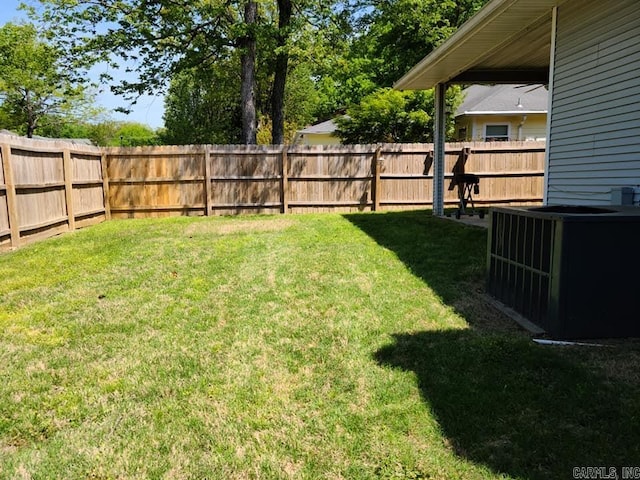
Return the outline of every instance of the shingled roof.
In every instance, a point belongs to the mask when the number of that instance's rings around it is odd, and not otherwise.
[[[455,116],[468,115],[503,114],[517,114],[546,113],[548,106],[548,92],[544,85],[503,85],[473,85],[464,90],[465,97],[463,102],[457,110]]]

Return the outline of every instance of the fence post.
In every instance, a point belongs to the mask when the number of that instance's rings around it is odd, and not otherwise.
[[[204,184],[205,208],[206,208],[205,216],[210,216],[212,211],[212,196],[211,173],[211,150],[210,145],[205,145],[204,156],[204,173],[205,177]]]
[[[282,147],[280,167],[281,167],[280,176],[281,176],[280,185],[281,213],[285,214],[289,211],[288,196],[288,171],[289,167],[288,152],[288,148],[285,144]]]
[[[378,145],[373,156],[372,167],[372,198],[373,202],[372,211],[380,211],[381,182],[381,176],[382,164],[381,155],[382,147]]]
[[[17,198],[11,162],[11,146],[8,144],[3,144],[0,146],[2,153],[2,159],[6,189],[8,217],[11,235],[11,244],[12,248],[18,248],[20,244],[20,234],[18,213],[17,206]]]
[[[68,222],[68,227],[70,231],[75,230],[75,216],[73,200],[73,170],[71,164],[71,154],[69,149],[65,148],[63,151],[63,169],[65,188],[65,199]]]
[[[103,193],[105,212],[105,220],[111,220],[110,199],[110,194],[109,189],[110,189],[108,173],[108,164],[107,166],[108,159],[108,155],[102,151],[101,158],[101,163],[103,186]]]

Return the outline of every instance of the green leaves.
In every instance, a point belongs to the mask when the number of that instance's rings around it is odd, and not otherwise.
[[[353,106],[347,110],[347,115],[337,120],[338,128],[337,133],[344,143],[376,143],[380,142],[391,143],[399,142],[412,143],[432,142],[434,106],[433,91],[401,91],[385,88],[379,89],[364,97],[360,103]],[[459,91],[459,87],[452,87],[447,95],[447,104],[450,109],[454,109],[457,101]]]
[[[47,117],[77,116],[87,104],[89,97],[87,90],[87,80],[75,77],[63,64],[60,49],[40,38],[35,26],[28,24],[18,25],[9,23],[0,28],[0,97],[2,101],[0,108],[4,112],[2,127],[16,130],[30,137],[41,124],[41,120]]]
[[[426,102],[414,111],[408,111],[408,103],[415,92],[402,92],[390,89],[380,89],[363,98],[361,102],[348,110],[348,115],[338,120],[338,129],[337,133],[345,143],[362,143],[420,141],[427,141],[430,116],[426,111],[429,107]],[[413,104],[417,103],[414,98]]]

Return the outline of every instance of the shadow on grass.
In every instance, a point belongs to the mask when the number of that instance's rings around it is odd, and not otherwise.
[[[621,382],[606,382],[579,365],[549,350],[535,345],[525,340],[503,335],[482,335],[472,330],[395,334],[394,343],[376,352],[375,358],[381,365],[415,372],[422,396],[433,412],[456,454],[471,461],[486,465],[494,471],[525,479],[573,478],[573,466],[611,466],[636,465],[640,462],[638,389]]]
[[[430,211],[391,212],[382,214],[348,214],[343,216],[383,247],[393,251],[412,273],[423,280],[445,303],[452,307],[474,327],[486,329],[515,330],[519,329],[512,322],[480,299],[484,292],[487,234],[485,229],[463,225],[450,220],[433,217]]]
[[[607,377],[601,372],[621,366],[616,361],[606,364],[608,357],[629,358],[614,348],[606,348],[590,353],[575,349],[556,350],[536,345],[509,320],[482,302],[486,247],[486,231],[435,218],[425,211],[371,215],[353,214],[344,216],[382,246],[393,251],[415,275],[424,280],[442,300],[466,319],[472,328],[464,330],[400,333],[394,334],[394,342],[373,354],[379,365],[415,372],[422,397],[433,413],[456,454],[471,461],[486,465],[494,471],[525,479],[573,478],[573,467],[588,466],[640,465],[640,389],[637,382],[613,375]]]
[[[391,212],[380,214],[345,214],[345,218],[373,239],[380,245],[394,252],[414,274],[423,278],[446,302],[459,295],[456,286],[458,282],[471,276],[479,278],[484,273],[487,236],[486,229],[466,226],[444,219],[433,217],[429,211]]]

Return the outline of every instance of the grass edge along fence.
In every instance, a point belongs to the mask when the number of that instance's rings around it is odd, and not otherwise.
[[[353,212],[427,208],[432,205],[433,169],[433,144],[387,144],[320,146],[271,146],[205,145],[101,148],[65,141],[31,140],[20,137],[0,135],[0,249],[15,248],[32,241],[115,218],[139,218],[178,215],[220,215],[253,213]],[[541,203],[545,142],[447,143],[445,159],[445,205],[456,206],[458,198],[451,181],[453,170],[477,174],[480,178],[480,193],[473,196],[479,205],[505,204],[510,205]]]

